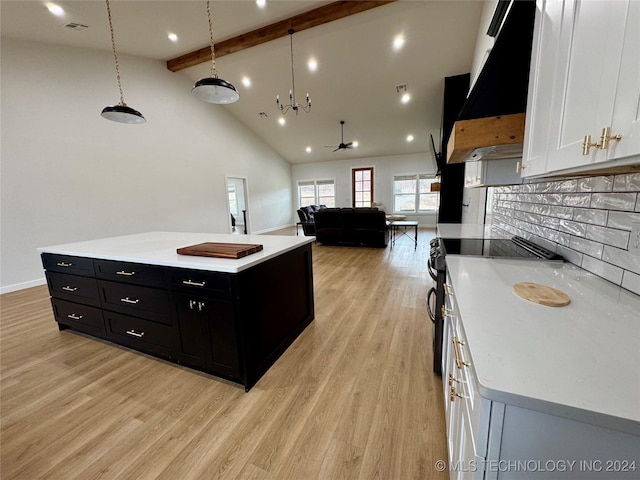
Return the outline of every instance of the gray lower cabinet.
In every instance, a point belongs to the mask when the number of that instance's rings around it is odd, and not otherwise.
[[[236,274],[186,269],[46,253],[42,254],[54,314],[60,330],[72,329],[242,384],[249,390],[314,318],[314,309],[311,246],[307,244]],[[282,301],[288,295],[294,295],[294,300]]]

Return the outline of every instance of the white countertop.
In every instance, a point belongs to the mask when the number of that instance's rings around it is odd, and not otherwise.
[[[460,224],[438,223],[437,226],[437,237],[442,238],[509,238],[508,234],[504,231],[490,225],[480,224]]]
[[[145,233],[108,238],[37,248],[41,252],[147,264],[231,273],[237,273],[286,252],[314,241],[316,237],[302,236],[245,235],[203,233],[155,232]],[[233,259],[180,255],[175,252],[179,248],[205,242],[237,243],[246,244],[263,244],[263,250],[238,259]]]
[[[480,394],[488,399],[630,433],[640,436],[640,297],[568,263],[542,262],[455,256],[449,255],[447,265],[474,369],[479,385]],[[547,285],[565,292],[572,302],[564,307],[547,307],[524,300],[513,293],[512,285],[524,281]]]

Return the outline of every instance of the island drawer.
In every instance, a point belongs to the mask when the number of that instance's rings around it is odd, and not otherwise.
[[[77,326],[77,324],[88,327],[90,331],[98,331],[102,336],[106,335],[103,317],[101,309],[81,304],[66,301],[55,298],[51,299],[55,317],[58,322],[66,325]]]
[[[47,253],[43,253],[41,257],[44,268],[48,271],[67,273],[77,275],[93,277],[94,275],[94,268],[92,259],[80,257]]]
[[[50,295],[53,297],[64,299],[74,302],[79,302],[99,306],[99,299],[96,279],[74,275],[71,275],[47,271],[46,276],[49,288]]]
[[[96,274],[98,278],[139,285],[166,287],[165,268],[161,266],[147,265],[145,264],[95,259],[94,262]]]
[[[172,269],[170,272],[171,289],[193,294],[193,293],[200,292],[206,296],[221,299],[231,299],[232,295],[231,288],[231,275],[229,274],[205,271],[184,269]]]
[[[168,290],[119,283],[102,280],[98,280],[98,286],[100,293],[100,300],[104,309],[142,317],[155,321],[171,325],[170,302]]]
[[[104,312],[107,333],[107,337],[120,344],[132,347],[138,350],[156,353],[164,356],[169,357],[173,349],[175,334],[173,327],[161,324],[151,321],[111,312]]]

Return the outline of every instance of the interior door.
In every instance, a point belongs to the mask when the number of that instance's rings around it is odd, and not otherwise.
[[[228,204],[229,214],[229,224],[230,232],[234,234],[249,234],[248,209],[247,178],[234,176],[226,176],[226,184]]]

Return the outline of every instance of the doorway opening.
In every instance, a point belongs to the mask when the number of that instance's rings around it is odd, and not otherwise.
[[[248,206],[247,179],[243,177],[231,176],[225,176],[229,214],[229,229],[232,234],[248,234],[249,230],[247,204]]]

